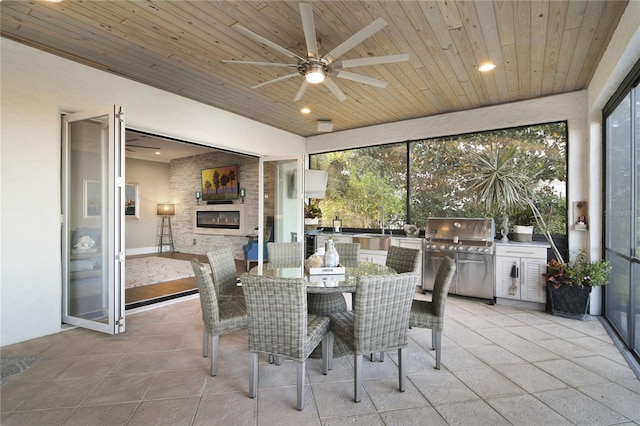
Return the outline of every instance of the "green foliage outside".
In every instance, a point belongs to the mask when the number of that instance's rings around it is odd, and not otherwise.
[[[561,122],[461,135],[310,155],[311,169],[326,169],[329,174],[327,197],[320,201],[326,227],[337,214],[343,221],[343,228],[380,229],[381,214],[383,210],[385,226],[400,230],[404,223],[413,223],[423,228],[428,217],[486,217],[489,213],[473,204],[476,195],[467,191],[468,183],[464,175],[470,173],[470,156],[488,149],[492,146],[497,149],[516,148],[515,160],[525,167],[538,171],[538,180],[530,183],[535,193],[535,204],[544,216],[552,234],[566,234],[566,203],[564,192],[566,177],[566,122]],[[407,176],[410,176],[410,193],[407,192]],[[501,223],[501,215],[496,215],[496,224]],[[410,164],[406,163],[409,151]]]

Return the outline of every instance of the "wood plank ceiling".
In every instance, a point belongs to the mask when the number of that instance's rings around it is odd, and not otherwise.
[[[626,6],[625,1],[311,1],[321,56],[380,16],[388,25],[337,59],[343,59],[410,53],[410,61],[349,69],[353,72],[388,82],[386,90],[340,78],[333,79],[348,98],[341,103],[324,85],[310,85],[301,101],[292,101],[305,78],[298,76],[252,90],[255,85],[294,72],[285,68],[222,63],[227,59],[253,61],[291,63],[291,59],[231,29],[235,22],[295,53],[306,57],[306,48],[298,1],[63,1],[58,3],[3,0],[0,4],[2,36],[87,65],[119,75],[304,136],[317,134],[317,120],[333,120],[333,131],[337,131],[580,90],[586,88]],[[478,66],[485,62],[495,62],[498,68],[488,73],[478,73]],[[305,105],[313,111],[306,116],[299,111]]]

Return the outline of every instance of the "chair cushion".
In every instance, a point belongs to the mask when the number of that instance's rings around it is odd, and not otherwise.
[[[237,285],[228,290],[225,290],[225,292],[219,295],[219,297],[220,301],[224,301],[224,300],[237,298],[242,300],[243,302],[244,300],[244,295],[242,289],[242,287]]]
[[[330,330],[336,335],[341,338],[348,346],[352,351],[354,347],[354,315],[352,311],[347,311],[343,312],[340,312],[329,314],[330,322]]]
[[[247,327],[247,314],[244,300],[240,298],[231,298],[219,302],[219,329],[211,334],[218,334]]]
[[[305,360],[322,340],[323,336],[328,332],[330,324],[329,318],[324,316],[320,316],[309,314],[307,318],[307,333],[303,357]]]
[[[442,331],[443,327],[443,318],[435,315],[435,305],[431,302],[419,300],[413,300],[412,303],[410,317],[410,327],[427,328]]]

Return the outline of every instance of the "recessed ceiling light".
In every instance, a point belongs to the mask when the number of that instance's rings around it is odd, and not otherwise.
[[[478,70],[481,72],[487,72],[492,70],[496,68],[496,65],[492,63],[486,63],[479,66]]]
[[[161,152],[159,151],[155,151],[155,155],[161,155]]]
[[[311,111],[308,107],[304,107],[299,111],[304,114],[309,114]]]

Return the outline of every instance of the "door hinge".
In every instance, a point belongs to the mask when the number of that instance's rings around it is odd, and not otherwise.
[[[116,324],[119,333],[124,332],[125,328],[125,319],[124,317],[120,317],[116,322]]]
[[[125,260],[125,256],[124,252],[119,252],[118,254],[117,252],[117,257],[119,262],[123,263]]]
[[[117,177],[116,179],[116,183],[118,187],[122,187],[124,185],[124,181],[123,177]]]

